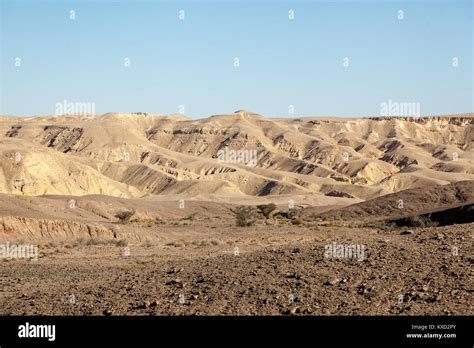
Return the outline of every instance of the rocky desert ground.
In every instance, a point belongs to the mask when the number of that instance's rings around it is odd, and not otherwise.
[[[346,119],[325,117],[269,118],[244,110],[193,121],[180,115],[123,114],[20,117],[4,116],[0,118],[0,252],[11,251],[0,259],[0,314],[5,315],[268,315],[472,315],[473,292],[474,173],[473,114],[412,118],[391,117]]]

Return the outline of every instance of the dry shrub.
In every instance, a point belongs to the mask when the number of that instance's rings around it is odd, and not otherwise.
[[[304,222],[301,218],[297,217],[293,219],[292,220],[292,224],[295,225],[303,225],[304,223]]]
[[[438,224],[430,219],[428,216],[418,215],[420,216],[413,216],[408,218],[407,221],[407,225],[413,227],[422,227],[420,228],[429,227],[436,227]]]
[[[277,209],[276,205],[274,203],[270,203],[270,204],[261,205],[257,206],[257,208],[261,214],[262,213],[267,219],[269,218],[271,213]]]
[[[239,206],[235,212],[236,216],[236,222],[237,226],[246,227],[251,226],[255,224],[257,219],[256,217],[257,213],[257,209],[255,207],[251,206]]]
[[[135,211],[120,211],[115,214],[115,217],[119,219],[122,224],[124,224],[128,222],[135,213]]]

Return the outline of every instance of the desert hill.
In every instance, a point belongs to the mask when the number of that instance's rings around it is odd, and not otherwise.
[[[244,110],[230,114],[218,115],[193,121],[181,115],[153,115],[142,113],[110,113],[99,116],[0,117],[0,193],[29,196],[48,195],[105,195],[117,197],[133,198],[156,195],[177,195],[183,197],[228,197],[238,199],[249,197],[311,197],[309,204],[327,205],[339,200],[345,204],[358,202],[402,190],[474,180],[473,114],[418,118],[370,118],[350,119],[309,117],[272,119]]]
[[[312,207],[304,209],[304,215],[313,218],[320,218],[324,220],[336,220],[357,221],[380,220],[397,219],[417,215],[421,215],[469,205],[474,203],[474,181],[462,181],[446,185],[409,189],[395,193],[386,195],[369,200],[344,207],[319,213],[316,208]]]

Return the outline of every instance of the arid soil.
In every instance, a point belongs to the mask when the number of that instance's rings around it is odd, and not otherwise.
[[[307,117],[288,119],[267,118],[252,112],[241,110],[194,121],[180,115],[154,115],[142,113],[109,113],[102,115],[73,115],[57,117],[0,117],[0,253],[6,248],[29,245],[39,249],[38,260],[0,254],[0,315],[235,315],[422,315],[473,315],[474,149],[473,114],[416,118],[349,118]]]
[[[213,228],[197,231],[203,238],[209,230],[214,231],[212,242],[195,242],[123,246],[109,245],[59,244],[42,246],[39,261],[13,260],[0,262],[0,315],[214,315],[218,314],[229,315],[399,315],[473,315],[473,241],[474,223],[442,227],[382,229],[322,226],[317,228],[302,226],[266,226],[230,229],[217,223]],[[325,257],[325,246],[334,242],[346,245],[364,245],[364,259]],[[163,234],[178,235],[181,227],[171,226],[162,229]]]

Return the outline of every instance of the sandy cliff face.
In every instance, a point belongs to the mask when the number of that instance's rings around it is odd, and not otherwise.
[[[161,194],[191,196],[211,194],[231,196],[299,195],[318,194],[324,199],[326,193],[336,191],[361,200],[406,189],[474,179],[473,114],[423,118],[371,118],[357,119],[317,118],[271,119],[246,111],[240,111],[233,114],[213,116],[205,119],[193,120],[174,115],[121,114],[111,113],[96,117],[76,116],[23,118],[0,117],[0,192],[29,196],[50,194],[78,196],[92,194],[108,195],[118,197],[136,197]]]
[[[35,240],[64,240],[81,238],[106,239],[111,239],[116,238],[116,233],[111,229],[99,224],[90,224],[73,221],[65,220],[39,219],[15,216],[5,216],[0,218],[0,240],[12,240],[16,241]]]

